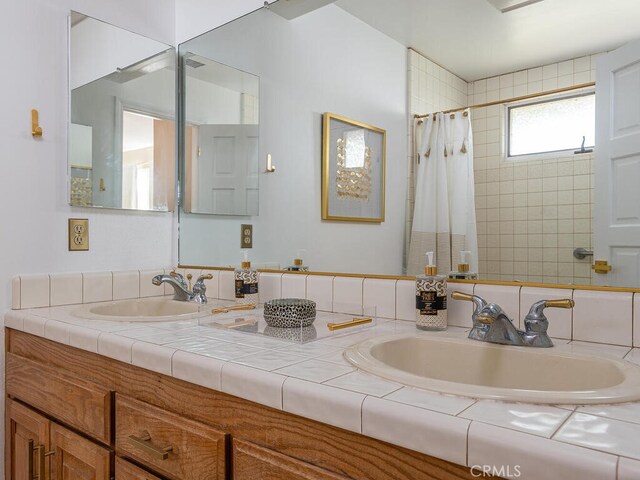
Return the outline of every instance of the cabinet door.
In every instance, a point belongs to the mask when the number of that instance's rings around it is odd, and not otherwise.
[[[119,457],[116,457],[115,462],[115,480],[162,480],[158,477],[151,474],[127,461]]]
[[[251,443],[233,439],[233,480],[240,480],[346,480],[347,478],[312,465]]]
[[[54,423],[51,427],[51,445],[52,449],[51,462],[51,480],[110,480],[110,451]]]
[[[44,453],[49,450],[49,437],[50,421],[19,403],[7,398],[6,402],[5,451],[5,479],[10,480],[32,480],[44,470],[44,463],[40,463]]]

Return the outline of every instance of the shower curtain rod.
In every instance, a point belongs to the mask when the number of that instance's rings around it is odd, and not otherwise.
[[[568,87],[560,88],[543,92],[535,93],[527,95],[515,97],[508,99],[500,100],[453,109],[440,112],[443,113],[450,113],[472,109],[487,107],[512,102],[525,100],[538,97],[560,93],[568,91],[591,87],[595,86],[595,82],[590,82]],[[415,114],[413,119],[423,119],[433,114],[429,113],[427,114]],[[439,112],[435,112],[434,114]]]

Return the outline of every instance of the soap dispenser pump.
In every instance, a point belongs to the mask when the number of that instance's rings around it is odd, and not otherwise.
[[[457,271],[452,271],[449,275],[449,279],[463,279],[470,280],[478,278],[478,274],[470,271],[470,267],[468,261],[471,257],[471,251],[460,251],[460,263],[458,264]]]
[[[290,266],[286,269],[289,271],[309,271],[309,269],[307,265],[306,267],[303,263],[302,257],[305,251],[306,250],[297,250],[297,258],[294,258],[293,263],[294,264]]]
[[[441,331],[447,329],[447,277],[444,275],[438,275],[437,268],[434,262],[434,256],[433,252],[427,252],[426,255],[428,259],[424,274],[416,276],[416,328],[423,330]]]
[[[235,269],[235,298],[236,304],[246,305],[249,304],[256,304],[259,302],[258,281],[258,275],[256,270],[251,268],[251,263],[248,259],[248,251],[242,251],[244,258],[240,268]]]

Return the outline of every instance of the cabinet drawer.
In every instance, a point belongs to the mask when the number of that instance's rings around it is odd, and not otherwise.
[[[226,441],[225,434],[205,425],[139,401],[116,395],[116,449],[119,455],[134,459],[162,475],[174,480],[221,480],[225,479],[226,449]]]
[[[348,477],[333,473],[312,465],[251,443],[233,439],[233,480],[240,480],[347,480]]]
[[[115,480],[161,480],[160,477],[151,474],[127,461],[119,457],[116,457],[115,462]]]
[[[90,382],[73,376],[56,368],[18,356],[11,353],[6,353],[6,390],[8,394],[68,424],[106,444],[111,442],[111,391]]]

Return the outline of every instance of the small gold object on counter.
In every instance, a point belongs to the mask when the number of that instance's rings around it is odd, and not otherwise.
[[[246,305],[238,305],[220,308],[210,310],[212,314],[223,313],[228,313],[229,311],[244,310],[248,310],[255,309],[257,305],[253,304],[250,304]]]
[[[350,321],[339,323],[328,323],[327,328],[331,331],[347,328],[360,325],[371,323],[373,319],[368,317],[366,318],[354,318]]]

